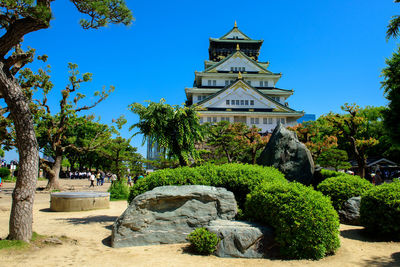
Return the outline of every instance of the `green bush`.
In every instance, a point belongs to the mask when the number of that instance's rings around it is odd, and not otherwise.
[[[110,199],[113,200],[127,200],[129,196],[129,187],[127,184],[127,183],[126,179],[121,179],[121,180],[113,182],[109,189],[108,188],[108,192],[110,192]]]
[[[11,173],[9,169],[7,168],[0,168],[0,177],[3,179],[8,178],[6,177],[10,176]]]
[[[218,187],[223,187],[232,192],[233,192],[240,208],[243,208],[247,194],[259,184],[264,181],[269,182],[278,181],[287,182],[283,174],[276,169],[271,167],[264,167],[256,165],[228,164],[218,165],[209,164],[191,168],[189,167],[184,167],[173,169],[163,169],[152,173],[147,177],[138,181],[132,188],[129,197],[130,203],[136,196],[159,186],[172,185],[206,185]]]
[[[328,178],[323,181],[317,186],[317,190],[321,192],[325,195],[330,197],[332,202],[333,206],[337,211],[342,209],[344,204],[349,198],[361,195],[374,186],[368,181],[360,177],[346,174],[342,174],[339,176]]]
[[[360,220],[362,225],[370,232],[377,234],[386,235],[398,238],[400,238],[400,181],[394,181],[394,182],[377,186],[375,186],[362,195],[360,207]]]
[[[289,258],[298,259],[319,259],[328,254],[334,253],[340,245],[339,234],[339,221],[337,213],[332,206],[328,197],[323,196],[321,193],[298,183],[264,183],[259,186],[247,196],[245,210],[247,217],[275,228],[276,240],[280,247],[281,255]]]
[[[217,245],[218,245],[219,239],[216,234],[210,232],[206,229],[203,227],[204,228],[199,228],[195,229],[192,233],[189,234],[187,238],[196,252],[201,254],[208,255],[212,254],[215,250]]]
[[[321,171],[321,175],[322,175],[324,179],[332,177],[340,176],[346,174],[344,173],[331,170],[323,169]]]

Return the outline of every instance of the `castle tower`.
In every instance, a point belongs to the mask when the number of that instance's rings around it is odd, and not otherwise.
[[[279,122],[289,126],[295,125],[297,120],[305,114],[290,108],[286,100],[293,94],[293,90],[277,88],[276,84],[283,74],[268,70],[269,62],[262,62],[258,61],[259,52],[264,40],[254,40],[240,31],[235,21],[234,27],[226,34],[220,38],[210,38],[209,59],[204,62],[204,70],[196,73],[193,87],[185,88],[187,98],[186,105],[198,105],[200,123],[209,122],[213,123],[221,121],[242,122],[250,126],[254,125],[261,128],[262,132],[272,131]]]

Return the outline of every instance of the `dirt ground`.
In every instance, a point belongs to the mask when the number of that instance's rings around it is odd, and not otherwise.
[[[113,223],[123,212],[128,204],[124,201],[110,202],[110,209],[79,212],[51,212],[49,208],[50,194],[38,192],[35,198],[33,231],[43,235],[66,236],[78,242],[65,242],[61,245],[55,245],[39,249],[32,249],[25,251],[0,251],[0,266],[142,266],[342,266],[400,266],[400,242],[391,242],[371,240],[363,235],[362,227],[341,225],[341,246],[336,255],[330,256],[318,261],[285,261],[277,260],[220,258],[213,256],[202,256],[192,255],[185,252],[186,244],[147,246],[114,249],[110,247],[111,228]],[[0,194],[0,237],[5,238],[8,232],[8,223],[10,212],[13,183],[4,183],[3,190]],[[61,180],[64,188],[76,191],[88,191],[89,182],[85,180]],[[109,186],[107,182],[104,186],[90,189],[96,191],[106,191]],[[46,181],[39,181],[38,187],[45,186]]]

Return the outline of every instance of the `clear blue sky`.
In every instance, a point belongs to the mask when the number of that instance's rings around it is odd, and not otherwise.
[[[386,27],[391,16],[400,14],[400,5],[388,0],[363,0],[255,1],[246,2],[240,1],[128,1],[128,5],[133,12],[135,20],[131,26],[114,25],[98,30],[82,30],[78,23],[80,15],[69,2],[57,0],[53,4],[54,19],[49,29],[26,35],[24,45],[36,48],[38,54],[47,54],[52,68],[52,80],[55,85],[50,100],[55,112],[60,91],[67,83],[67,62],[79,64],[81,72],[93,72],[93,82],[81,90],[88,95],[106,85],[113,85],[117,88],[112,95],[91,112],[101,117],[104,124],[124,113],[128,121],[128,126],[136,122],[138,118],[126,108],[133,102],[142,103],[146,100],[157,101],[164,97],[169,104],[182,104],[185,100],[184,88],[193,84],[195,70],[203,70],[203,61],[208,58],[209,37],[220,37],[232,28],[235,20],[241,30],[251,38],[265,40],[258,60],[270,62],[270,71],[284,73],[276,87],[295,90],[295,94],[287,100],[292,108],[319,116],[330,111],[340,112],[340,106],[347,102],[362,106],[371,105],[378,106],[387,104],[380,86],[380,73],[385,64],[385,58],[389,57],[396,47],[396,41],[385,42]],[[146,152],[145,147],[140,147],[142,138],[138,136],[132,142],[144,156]],[[8,153],[6,159],[16,159],[15,153]],[[126,128],[121,134],[127,138],[131,135]],[[35,62],[31,67],[37,66]]]

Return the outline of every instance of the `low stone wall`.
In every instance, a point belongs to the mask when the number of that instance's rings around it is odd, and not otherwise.
[[[109,209],[109,204],[110,194],[106,192],[59,192],[57,193],[51,193],[51,199],[50,208],[52,211],[63,212],[80,211],[84,211],[98,209]]]

